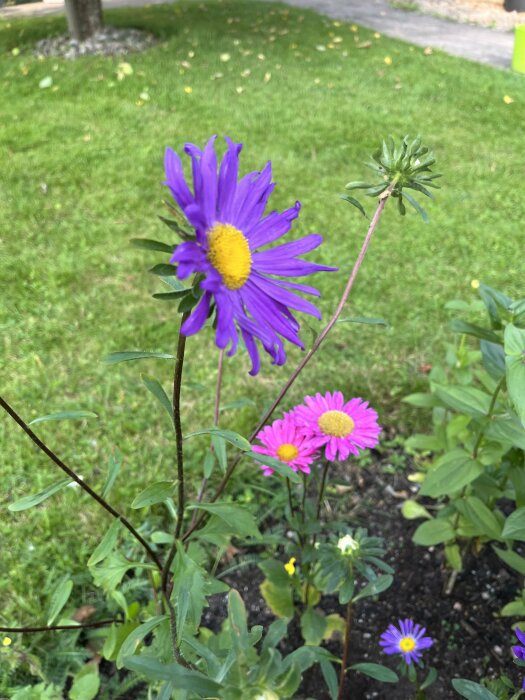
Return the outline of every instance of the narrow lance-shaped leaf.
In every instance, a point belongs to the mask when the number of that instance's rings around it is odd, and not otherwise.
[[[142,375],[142,379],[146,387],[153,395],[168,414],[172,422],[174,421],[173,407],[171,402],[161,384],[153,377],[146,375]]]
[[[162,242],[151,239],[143,238],[134,238],[130,240],[130,244],[134,247],[142,249],[152,250],[157,251],[169,253],[171,254],[176,246],[167,244]]]
[[[8,508],[11,512],[17,512],[25,510],[38,505],[68,485],[73,482],[68,478],[52,484],[48,486],[37,494],[25,497],[9,505]]]
[[[52,625],[66,604],[71,594],[73,587],[73,583],[68,574],[60,579],[51,597],[47,625]]]
[[[94,412],[82,410],[75,410],[71,411],[63,411],[38,417],[30,421],[27,425],[35,425],[43,422],[65,420],[78,420],[92,418],[98,418],[98,415]]]
[[[119,473],[122,463],[122,456],[118,450],[114,450],[116,451],[110,455],[109,460],[108,474],[101,494],[104,499],[112,488]]]
[[[103,359],[103,364],[113,364],[126,361],[131,361],[145,359],[166,359],[173,360],[177,358],[174,355],[160,352],[138,351],[123,351],[121,352],[115,352],[110,354]]]

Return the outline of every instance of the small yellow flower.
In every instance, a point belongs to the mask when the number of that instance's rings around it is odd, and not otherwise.
[[[7,647],[11,645],[12,644],[12,640],[11,638],[6,636],[6,637],[3,638],[2,642],[2,646]]]
[[[356,32],[358,31],[358,27],[356,25],[352,25],[350,28],[351,31],[355,33]]]
[[[20,53],[20,49],[17,47],[16,47],[12,49],[11,52],[14,57],[18,56]]]
[[[193,88],[190,86],[185,86],[184,88],[184,92],[187,94],[191,94],[193,92]]]
[[[387,65],[392,65],[393,61],[393,60],[390,56],[386,56],[384,59],[384,63]]]
[[[423,52],[424,55],[429,56],[427,55],[432,55],[433,51],[434,50],[430,47],[426,47]]]
[[[472,279],[470,284],[471,284],[472,289],[476,290],[479,289],[480,285],[480,281],[477,279]]]
[[[221,62],[227,62],[230,60],[231,56],[229,53],[222,53],[219,58]]]
[[[511,97],[507,95],[506,94],[503,98],[504,103],[507,104],[512,104],[514,101],[515,100]]]
[[[373,35],[375,39],[379,39],[381,38],[381,34],[379,32],[375,32]]]
[[[293,576],[295,573],[296,569],[295,565],[296,559],[295,557],[291,557],[289,561],[285,564],[284,563],[284,567],[289,576]]]

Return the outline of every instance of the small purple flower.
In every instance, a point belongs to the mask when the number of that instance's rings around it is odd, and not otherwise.
[[[322,235],[314,234],[264,250],[259,249],[276,241],[289,232],[300,211],[300,202],[280,213],[273,211],[265,215],[266,206],[274,187],[270,162],[260,171],[248,173],[238,180],[239,158],[242,146],[226,138],[227,148],[220,166],[217,161],[213,136],[202,150],[192,144],[186,144],[184,149],[192,161],[193,193],[185,180],[181,159],[174,151],[168,148],[165,156],[166,184],[196,235],[195,240],[182,242],[176,248],[170,262],[177,264],[177,278],[183,279],[195,274],[199,275],[203,297],[182,326],[182,333],[187,336],[198,333],[215,307],[215,343],[220,349],[230,346],[229,355],[235,354],[239,339],[239,329],[252,362],[251,374],[258,374],[260,363],[257,341],[271,355],[274,364],[281,365],[286,361],[283,339],[305,349],[298,333],[300,326],[291,311],[299,311],[320,318],[320,313],[311,302],[299,296],[295,292],[319,296],[318,290],[311,286],[279,278],[294,278],[337,269],[302,260],[300,256],[317,248],[322,243]]]
[[[399,629],[391,624],[381,636],[380,644],[383,648],[384,653],[389,654],[401,654],[408,665],[413,661],[417,662],[421,657],[421,650],[431,647],[434,643],[432,638],[424,636],[426,629],[417,624],[412,620],[406,619],[404,620],[399,620]]]
[[[516,657],[520,660],[525,661],[525,633],[518,628],[516,628],[515,631],[517,637],[521,644],[512,647],[512,651]]]

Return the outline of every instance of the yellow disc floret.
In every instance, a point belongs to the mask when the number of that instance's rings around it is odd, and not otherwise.
[[[208,240],[208,252],[207,257],[210,262],[221,275],[225,286],[231,290],[238,290],[245,284],[249,277],[252,265],[252,259],[247,239],[240,230],[229,224],[217,223],[207,232]]]
[[[409,636],[407,636],[400,639],[399,643],[399,647],[402,652],[407,653],[413,651],[416,647],[416,642],[414,638]]]
[[[354,429],[355,425],[351,417],[342,411],[336,410],[331,410],[323,413],[318,420],[318,425],[322,432],[327,435],[340,438],[349,436]]]
[[[277,455],[280,460],[285,462],[289,462],[293,460],[297,457],[298,453],[298,449],[295,445],[288,443],[283,443],[277,450]]]

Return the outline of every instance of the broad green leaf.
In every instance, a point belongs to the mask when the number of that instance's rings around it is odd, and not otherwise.
[[[300,685],[302,679],[302,675],[299,667],[295,664],[291,664],[281,675],[275,678],[274,690],[279,694],[275,694],[275,698],[286,698],[295,697],[295,694]]]
[[[261,534],[257,526],[255,518],[248,510],[238,505],[227,503],[200,503],[190,504],[186,507],[190,510],[195,509],[203,510],[219,518],[232,528],[232,533],[241,538],[248,537],[261,538]]]
[[[64,411],[46,415],[36,418],[29,422],[28,425],[35,425],[43,422],[63,420],[78,420],[90,418],[98,418],[98,416],[95,412],[80,410],[74,411]]]
[[[430,546],[443,543],[448,541],[454,539],[455,535],[454,531],[451,525],[447,520],[441,518],[425,522],[419,525],[412,538],[414,543],[423,546]]]
[[[201,435],[215,435],[221,437],[242,451],[251,451],[251,446],[248,440],[239,434],[233,431],[221,429],[216,427],[198,430],[184,436],[185,440]]]
[[[136,509],[150,506],[154,504],[162,502],[173,496],[176,482],[170,481],[161,481],[149,485],[139,494],[135,498],[131,504],[131,508]]]
[[[111,593],[115,590],[122,580],[127,571],[133,568],[139,568],[151,570],[156,566],[144,563],[131,562],[118,552],[109,555],[102,564],[89,568],[96,586],[103,588],[107,593]]]
[[[174,421],[173,407],[172,404],[160,382],[154,378],[146,375],[142,375],[142,380],[146,387],[155,397],[168,414],[172,422]]]
[[[307,645],[319,646],[322,641],[326,631],[327,623],[325,615],[315,608],[307,607],[300,619],[301,631],[304,640]]]
[[[500,615],[504,617],[522,617],[525,613],[525,601],[521,598],[508,603],[500,611]]]
[[[169,619],[169,615],[160,615],[152,618],[134,629],[125,639],[121,646],[116,659],[116,665],[119,669],[123,667],[123,661],[124,657],[132,655],[136,651],[138,646],[143,639],[164,620]]]
[[[514,413],[493,417],[488,426],[485,432],[486,436],[491,439],[509,446],[513,446],[525,450],[525,427]]]
[[[462,449],[458,448],[447,453],[437,460],[427,474],[420,491],[421,495],[437,498],[444,495],[449,495],[461,489],[473,481],[484,472],[483,465],[477,461],[472,459],[471,455]]]
[[[68,574],[60,579],[52,594],[50,602],[47,625],[52,625],[68,601],[73,588],[73,583]]]
[[[523,541],[525,541],[525,507],[520,507],[514,511],[511,515],[506,518],[502,533],[502,538]]]
[[[130,244],[134,247],[142,249],[152,250],[156,251],[169,253],[172,254],[176,245],[171,245],[158,241],[152,239],[142,238],[134,238],[130,240]]]
[[[445,553],[445,557],[447,562],[451,568],[457,571],[462,571],[463,563],[461,553],[459,546],[455,542],[450,544],[446,544],[444,549]]]
[[[480,390],[469,386],[441,385],[435,384],[435,394],[447,408],[475,417],[486,416],[488,413],[491,401],[491,396]]]
[[[170,354],[159,352],[135,351],[124,351],[118,352],[111,353],[103,359],[103,364],[113,364],[121,362],[145,359],[163,359],[176,360],[175,356]]]
[[[441,450],[444,446],[443,439],[438,436],[434,435],[415,434],[407,439],[405,443],[405,448],[408,450],[416,450],[432,452]]]
[[[424,690],[434,683],[438,676],[437,671],[435,668],[430,668],[428,673],[421,685],[421,690]]]
[[[370,325],[377,325],[382,326],[388,328],[390,324],[385,319],[376,317],[347,317],[338,319],[337,323],[352,323]]]
[[[363,598],[377,595],[389,588],[393,581],[393,576],[388,574],[378,576],[377,580],[371,581],[354,596],[353,603]]]
[[[249,644],[249,634],[247,624],[247,615],[245,606],[241,596],[236,590],[232,589],[228,595],[228,617],[230,622],[232,638],[239,653],[245,652]]]
[[[519,573],[523,576],[525,576],[525,558],[521,556],[512,550],[500,549],[494,546],[493,547],[494,551],[501,560],[510,567]]]
[[[494,380],[499,381],[505,374],[505,355],[503,347],[499,344],[489,342],[481,340],[480,344],[480,348],[482,355],[482,361],[485,368],[489,374]]]
[[[261,649],[263,653],[268,649],[275,648],[286,635],[287,634],[288,622],[284,619],[278,619],[271,623],[265,636]]]
[[[331,614],[326,616],[326,627],[325,632],[323,636],[323,640],[328,641],[339,638],[342,639],[344,635],[345,631],[346,624],[344,619],[340,615],[336,613]]]
[[[112,488],[117,477],[119,473],[122,463],[122,456],[116,449],[115,452],[110,455],[109,459],[109,463],[108,474],[101,494],[104,499]]]
[[[252,451],[250,455],[256,462],[272,468],[278,474],[288,479],[293,483],[297,483],[298,484],[303,482],[303,480],[299,473],[293,470],[289,465],[269,456]]]
[[[225,472],[227,468],[227,459],[226,442],[223,437],[215,434],[211,436],[211,440],[213,448],[214,453],[218,463],[222,471]]]
[[[440,405],[439,401],[430,393],[414,393],[402,398],[403,402],[407,403],[414,406],[424,408],[433,408]]]
[[[112,524],[88,560],[88,566],[94,566],[101,561],[102,561],[109,555],[116,543],[121,524],[121,520],[114,520]]]
[[[9,505],[8,508],[11,512],[17,512],[25,510],[38,505],[73,482],[70,478],[66,479],[63,479],[48,486],[40,492],[34,495],[25,497]]]
[[[525,426],[525,329],[518,328],[512,324],[508,324],[505,329],[505,334],[504,338],[506,359],[507,383],[509,394],[519,418]]]
[[[160,263],[150,268],[149,272],[158,276],[162,277],[177,276],[177,266],[175,265],[164,263]]]
[[[461,320],[454,320],[450,322],[450,328],[453,332],[465,334],[473,336],[491,343],[497,344],[501,342],[500,337],[495,332]]]
[[[123,659],[123,665],[130,670],[142,675],[151,680],[160,681],[171,681],[177,690],[190,690],[205,697],[217,697],[220,691],[223,686],[219,683],[208,678],[204,675],[196,671],[191,670],[174,663],[170,664],[163,664],[151,657],[145,656],[128,656]]]
[[[460,695],[468,700],[498,700],[498,698],[491,692],[477,683],[469,680],[461,679],[452,679],[452,686]]]
[[[330,696],[331,700],[337,700],[338,696],[338,678],[335,670],[333,665],[328,660],[322,659],[319,662],[322,674],[328,689]]]
[[[420,518],[424,518],[431,519],[432,517],[424,506],[414,500],[409,499],[403,502],[401,509],[402,514],[406,519],[411,520]]]
[[[294,608],[291,587],[286,587],[277,585],[267,579],[260,585],[261,593],[267,605],[277,617],[289,619],[293,618],[294,614]]]
[[[98,666],[96,663],[92,662],[87,664],[75,674],[72,686],[69,692],[69,696],[70,700],[94,700],[96,697],[100,688],[100,682]]]
[[[389,683],[396,683],[399,679],[396,673],[389,668],[380,664],[370,663],[358,663],[349,667],[353,670],[368,676],[378,681]]]
[[[490,509],[478,498],[470,495],[469,497],[456,503],[456,506],[463,516],[469,519],[479,533],[492,539],[501,540],[501,526],[497,519]]]

